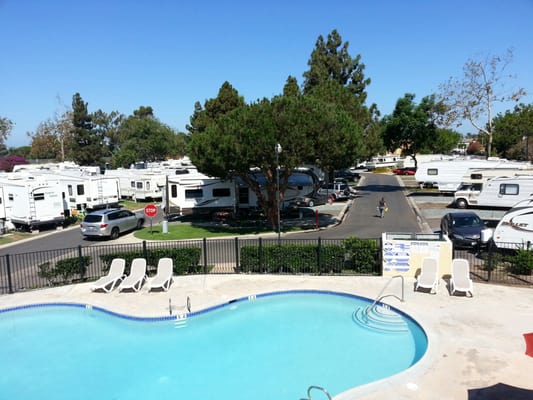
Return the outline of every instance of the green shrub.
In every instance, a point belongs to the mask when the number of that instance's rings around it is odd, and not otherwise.
[[[53,266],[51,262],[46,262],[42,264],[38,265],[39,270],[38,275],[47,280],[49,284],[54,283],[56,277],[60,277],[63,283],[71,281],[73,277],[78,276],[82,279],[85,275],[88,267],[91,262],[91,256],[83,256],[81,257],[76,257],[59,260]]]
[[[342,247],[337,245],[324,245],[320,246],[314,245],[280,245],[272,244],[274,245],[255,246],[257,245],[243,246],[240,251],[240,267],[243,272],[264,273],[337,273],[342,271],[344,259],[344,252]]]
[[[531,275],[533,268],[533,255],[531,251],[525,250],[520,250],[514,255],[509,257],[510,264],[509,268],[509,272],[514,274],[523,275]]]
[[[146,251],[146,257],[147,265],[155,268],[160,258],[167,257],[173,259],[173,269],[175,275],[181,275],[200,272],[202,267],[200,264],[201,254],[201,248],[197,247],[187,247],[185,248],[166,248],[150,249]],[[144,252],[142,251],[119,252],[99,256],[104,265],[103,272],[108,273],[113,258],[124,258],[126,263],[125,273],[129,274],[132,261],[136,258],[145,258]]]
[[[345,250],[346,269],[353,269],[356,273],[367,274],[378,273],[380,269],[378,264],[379,260],[379,248],[377,243],[375,240],[367,239],[362,239],[355,237],[350,237],[343,241],[343,245]]]

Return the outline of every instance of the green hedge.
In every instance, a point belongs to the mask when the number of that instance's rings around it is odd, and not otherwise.
[[[135,258],[146,258],[147,265],[156,268],[159,259],[167,257],[173,259],[173,267],[175,275],[193,274],[201,272],[202,265],[200,265],[201,253],[201,249],[197,247],[191,248],[168,248],[150,249],[146,251],[146,255],[141,251],[118,252],[99,256],[104,264],[103,272],[107,273],[109,269],[111,262],[114,258],[124,258],[126,262],[125,274],[129,274],[131,263]]]
[[[307,245],[279,245],[275,244],[242,246],[240,253],[240,272],[263,273],[313,273],[317,274],[330,273],[340,273],[346,270],[352,270],[358,273],[379,273],[379,249],[377,243],[371,240],[351,238],[344,241],[342,245],[327,244]]]
[[[90,256],[83,256],[81,257],[76,257],[59,260],[54,263],[49,261],[38,265],[39,271],[38,276],[47,280],[49,284],[60,283],[67,283],[73,281],[75,276],[78,279],[83,279],[90,264],[92,260]],[[58,277],[62,279],[55,281]]]

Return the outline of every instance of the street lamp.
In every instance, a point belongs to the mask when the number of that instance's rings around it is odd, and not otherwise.
[[[280,189],[279,191],[280,185],[280,180],[279,176],[280,174],[279,159],[279,155],[282,151],[282,147],[278,142],[275,147],[276,163],[276,172],[277,178],[276,195],[277,217],[278,240],[279,243],[280,241],[281,230],[280,221]]]
[[[525,141],[525,158],[529,163],[529,148],[528,150],[529,144],[529,136],[527,135],[526,137],[526,135],[522,137],[523,141]]]

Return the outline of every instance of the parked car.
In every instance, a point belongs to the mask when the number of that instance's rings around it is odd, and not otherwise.
[[[402,167],[404,168],[399,168],[395,169],[392,171],[394,174],[401,175],[415,175],[416,171],[416,168],[412,167]]]
[[[80,225],[82,235],[85,237],[108,237],[111,239],[116,239],[122,233],[141,228],[144,223],[144,218],[141,213],[137,214],[125,209],[103,209],[87,214]]]
[[[486,243],[490,238],[490,234],[487,232],[483,232],[486,230],[490,231],[482,219],[474,212],[467,211],[469,212],[453,212],[445,214],[442,218],[440,226],[442,234],[444,234],[448,236],[455,246],[460,247],[473,248]]]
[[[354,181],[358,179],[359,179],[360,175],[358,172],[355,172],[349,169],[344,169],[340,170],[336,170],[334,174],[335,178],[342,178],[346,179],[350,181]]]
[[[325,204],[328,202],[329,197],[325,195],[321,194],[316,194],[312,195],[306,196],[301,196],[297,197],[289,203],[289,207],[297,208],[304,207],[312,207]]]
[[[350,187],[344,183],[333,183],[329,184],[325,184],[318,190],[317,194],[328,196],[326,197],[333,196],[333,200],[338,200],[347,199],[350,197],[351,193]]]

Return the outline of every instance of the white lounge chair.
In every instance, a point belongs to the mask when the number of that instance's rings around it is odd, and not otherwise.
[[[418,275],[417,280],[415,287],[415,291],[421,288],[425,288],[430,290],[430,294],[432,292],[437,293],[439,278],[438,273],[439,275],[438,260],[435,258],[427,257],[422,260],[421,269],[421,273]]]
[[[130,274],[122,281],[118,288],[119,292],[120,292],[126,289],[132,290],[138,292],[146,281],[147,280],[146,271],[147,266],[145,258],[134,258],[131,264]]]
[[[125,260],[121,258],[114,258],[111,263],[108,274],[106,276],[102,277],[95,282],[91,288],[92,291],[101,290],[105,291],[107,293],[111,291],[122,282],[125,277],[124,273],[125,265]]]
[[[473,297],[473,283],[470,277],[469,264],[468,260],[464,259],[452,259],[450,284],[451,294],[453,295],[455,291],[465,292],[467,296]]]
[[[164,291],[168,291],[173,280],[173,258],[161,258],[158,262],[157,271],[156,275],[149,281],[149,291],[156,289],[160,289]]]

